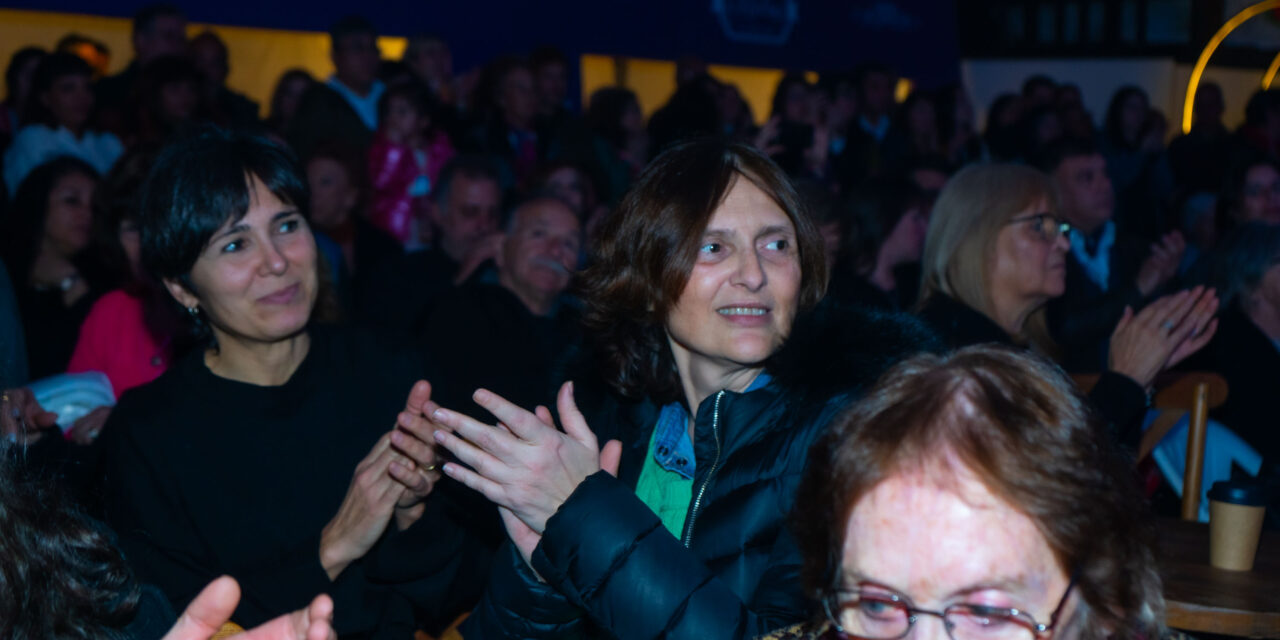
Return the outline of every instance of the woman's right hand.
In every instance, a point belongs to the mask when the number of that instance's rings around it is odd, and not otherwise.
[[[1135,314],[1127,307],[1111,338],[1108,362],[1108,368],[1132,379],[1145,389],[1149,389],[1159,373],[1181,361],[1207,344],[1216,331],[1217,321],[1214,317],[1218,308],[1218,300],[1213,289],[1197,287],[1157,299]]]
[[[393,461],[406,466],[412,464],[404,456],[391,447],[390,432],[379,439],[371,451],[357,466],[346,495],[336,515],[322,530],[320,546],[320,561],[330,579],[335,579],[353,561],[365,555],[386,530],[398,502],[406,488],[390,474],[389,467]]]

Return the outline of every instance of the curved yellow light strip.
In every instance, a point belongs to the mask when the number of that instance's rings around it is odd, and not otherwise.
[[[1280,0],[1264,0],[1244,9],[1231,18],[1214,34],[1201,53],[1191,74],[1185,99],[1182,127],[1183,133],[1189,133],[1192,125],[1192,112],[1196,90],[1210,58],[1216,49],[1227,36],[1242,23],[1259,14],[1271,9],[1280,8]]]
[[[1272,83],[1279,70],[1280,72],[1280,52],[1272,61],[1263,77],[1261,84],[1262,89],[1266,90],[1270,89]]]

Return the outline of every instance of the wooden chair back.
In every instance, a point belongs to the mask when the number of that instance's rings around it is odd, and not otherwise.
[[[1210,372],[1174,372],[1163,374],[1156,379],[1153,406],[1159,413],[1151,425],[1145,432],[1139,446],[1137,461],[1144,460],[1184,415],[1190,414],[1184,473],[1181,513],[1183,519],[1194,520],[1198,518],[1206,435],[1209,410],[1222,405],[1228,396],[1228,384],[1220,375]],[[1099,380],[1098,374],[1081,374],[1073,377],[1079,387],[1087,393]]]

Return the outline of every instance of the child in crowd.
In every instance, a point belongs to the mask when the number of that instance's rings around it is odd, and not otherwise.
[[[442,168],[456,153],[448,138],[432,126],[433,101],[428,88],[420,82],[410,82],[389,87],[379,102],[379,129],[369,153],[369,170],[373,193],[370,219],[375,226],[387,232],[409,250],[419,248],[430,241],[430,227],[426,219],[426,210],[429,205],[428,196]]]

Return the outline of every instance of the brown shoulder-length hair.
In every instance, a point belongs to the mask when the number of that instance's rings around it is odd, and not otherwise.
[[[804,582],[809,595],[820,598],[838,584],[844,545],[847,522],[858,502],[878,484],[897,475],[923,472],[944,482],[962,468],[978,478],[994,494],[1027,516],[1036,525],[1065,574],[1075,576],[1081,603],[1074,618],[1086,638],[1156,638],[1163,618],[1163,597],[1152,550],[1153,532],[1130,468],[1108,440],[1075,385],[1052,363],[1022,349],[989,345],[964,348],[947,356],[919,355],[897,364],[811,448],[808,466],[797,495],[793,521],[804,559]]]
[[[801,272],[798,309],[811,309],[826,294],[827,274],[821,236],[804,209],[789,179],[773,161],[750,146],[714,139],[699,139],[672,146],[651,162],[601,229],[596,262],[583,273],[578,286],[585,305],[583,320],[605,380],[616,391],[628,398],[647,397],[664,404],[684,397],[665,331],[665,319],[687,285],[704,231],[714,213],[738,179],[748,180],[767,194],[782,209],[794,225]]]

